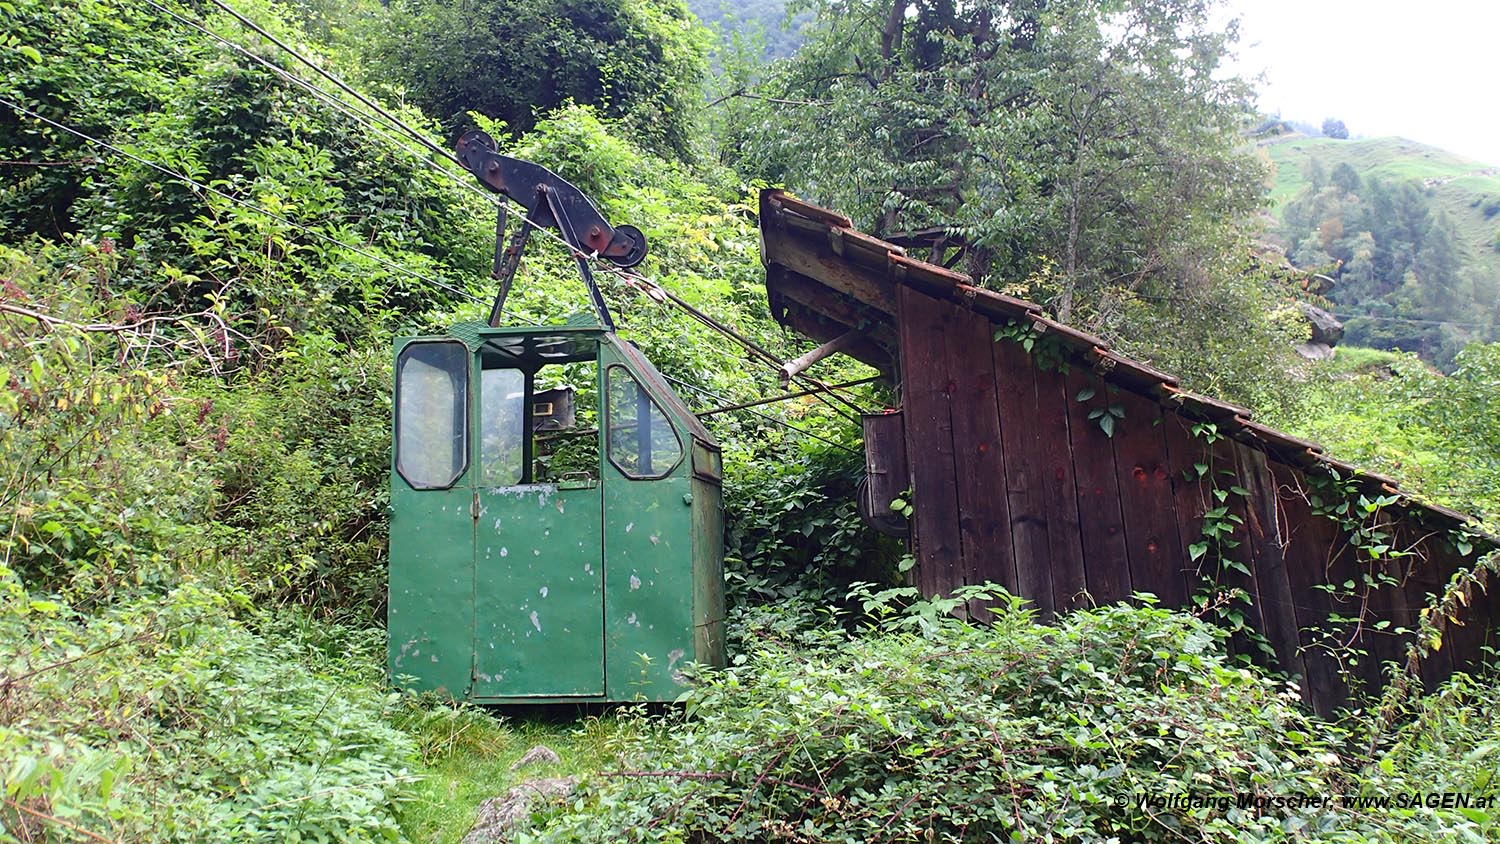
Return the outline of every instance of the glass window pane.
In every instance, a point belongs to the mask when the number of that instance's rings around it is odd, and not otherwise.
[[[629,477],[662,477],[676,466],[682,455],[682,447],[675,431],[664,413],[629,372],[622,366],[610,366],[608,373],[608,452],[610,461]]]
[[[448,488],[463,472],[466,462],[467,416],[467,378],[468,350],[462,343],[415,343],[402,350],[397,369],[397,468],[402,477],[416,489]]]
[[[523,477],[524,401],[525,377],[521,370],[506,368],[502,369],[486,369],[481,372],[481,414],[480,483],[486,486],[506,486],[520,483]]]

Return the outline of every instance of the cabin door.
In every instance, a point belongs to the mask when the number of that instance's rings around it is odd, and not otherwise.
[[[406,688],[437,691],[458,699],[471,692],[474,636],[472,604],[474,559],[471,479],[473,472],[469,461],[471,353],[463,343],[441,338],[421,338],[399,342],[395,369],[394,470],[392,475],[388,622],[390,675],[396,684]]]
[[[476,382],[474,457],[474,698],[602,696],[604,689],[602,496],[598,468],[597,430],[545,430],[550,407],[535,397],[564,381],[590,381],[597,377],[597,361],[541,366],[481,349]],[[591,383],[578,392],[591,396]]]

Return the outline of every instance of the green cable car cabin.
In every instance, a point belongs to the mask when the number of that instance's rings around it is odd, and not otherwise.
[[[443,336],[399,338],[395,344],[388,622],[390,675],[395,685],[481,703],[672,701],[683,691],[681,669],[692,662],[721,667],[725,661],[721,461],[717,442],[638,349],[614,334],[613,321],[588,268],[590,255],[629,267],[645,257],[645,237],[631,226],[611,227],[578,189],[538,165],[499,156],[492,140],[476,131],[459,139],[458,155],[483,184],[525,205],[530,213],[505,250],[503,204],[497,229],[496,272],[501,287],[487,322],[460,323]],[[529,232],[555,228],[572,252],[593,301],[596,323],[500,328],[505,297]]]
[[[638,350],[599,327],[491,328],[480,323],[456,326],[449,336],[403,338],[396,342],[394,436],[388,625],[390,674],[397,685],[483,703],[586,701],[671,701],[681,693],[680,671],[687,663],[724,664],[722,562],[721,460],[717,443]],[[559,416],[575,418],[572,428],[559,423]],[[574,406],[560,415],[560,397]]]

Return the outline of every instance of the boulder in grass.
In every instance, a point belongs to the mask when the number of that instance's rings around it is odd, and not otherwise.
[[[475,824],[462,840],[462,844],[502,844],[510,840],[510,832],[530,819],[538,804],[562,799],[572,793],[578,782],[577,776],[529,780],[513,787],[504,794],[485,801],[479,808]]]

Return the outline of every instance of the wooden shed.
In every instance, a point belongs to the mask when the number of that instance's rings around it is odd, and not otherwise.
[[[1256,423],[1250,410],[1185,391],[1173,376],[1113,352],[1105,341],[1047,318],[1037,305],[977,287],[968,276],[909,257],[901,247],[856,231],[847,218],[770,189],[759,200],[763,256],[770,307],[780,324],[874,366],[898,384],[899,408],[866,418],[868,507],[878,509],[908,489],[915,508],[910,527],[916,585],[929,595],[990,581],[1030,600],[1042,615],[1152,593],[1168,606],[1187,606],[1206,595],[1217,595],[1222,616],[1244,618],[1233,647],[1301,678],[1305,696],[1324,713],[1350,701],[1351,689],[1380,687],[1382,662],[1404,660],[1424,607],[1491,545],[1460,513],[1410,500],[1389,480],[1327,458],[1320,447]],[[1469,585],[1453,613],[1437,614],[1443,646],[1410,666],[1430,684],[1481,659],[1500,607],[1479,581]]]

